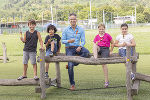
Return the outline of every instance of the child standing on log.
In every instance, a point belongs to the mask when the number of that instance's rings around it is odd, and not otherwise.
[[[118,47],[119,49],[119,54],[121,57],[125,57],[126,55],[126,46],[136,46],[136,44],[132,34],[128,33],[128,25],[125,23],[121,25],[121,29],[122,33],[117,36],[116,39],[115,43],[115,47]],[[133,51],[131,47],[131,55],[133,55]]]
[[[33,64],[34,74],[34,79],[36,80],[40,79],[37,77],[37,66],[36,62],[37,44],[38,40],[39,40],[41,47],[41,49],[45,49],[43,47],[43,42],[41,36],[39,32],[35,30],[36,24],[35,20],[29,20],[28,23],[29,30],[25,32],[24,37],[23,39],[22,35],[22,31],[20,34],[21,34],[20,40],[24,43],[25,43],[23,51],[23,62],[24,66],[23,75],[18,78],[18,80],[23,80],[21,79],[27,78],[27,72],[28,64],[28,60],[30,59],[32,66]]]
[[[61,41],[60,43],[61,37],[57,34],[55,34],[57,31],[56,27],[53,25],[49,25],[47,28],[47,33],[48,33],[50,34],[46,36],[44,44],[45,44],[46,48],[46,56],[50,56],[51,57],[55,54],[59,53],[60,51],[61,45]],[[46,78],[50,77],[48,75],[49,63],[46,63],[46,72],[45,70],[46,74],[45,72],[45,78]]]
[[[103,58],[105,58],[109,57],[110,53],[111,55],[113,50],[114,44],[114,42],[111,36],[107,33],[105,33],[105,25],[103,24],[99,24],[98,26],[99,34],[95,36],[94,41],[93,52],[94,58],[98,58],[98,54],[99,55]],[[108,77],[108,71],[107,66],[108,65],[104,64],[102,65],[105,79],[105,82],[104,87],[105,87],[107,88],[109,84]],[[110,44],[111,42],[111,48],[109,51]]]

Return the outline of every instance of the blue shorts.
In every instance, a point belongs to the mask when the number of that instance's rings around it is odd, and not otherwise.
[[[49,55],[51,51],[51,48],[48,48],[46,51],[46,56],[50,56]],[[57,46],[58,45],[54,44],[54,49],[53,53],[56,54],[57,50],[58,52]]]
[[[98,52],[98,56],[99,55],[103,58],[108,58],[109,56],[110,50],[109,52],[109,47],[100,47],[100,51]]]

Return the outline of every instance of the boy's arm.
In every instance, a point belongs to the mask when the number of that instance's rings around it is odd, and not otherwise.
[[[39,32],[37,32],[38,38],[41,46],[41,50],[42,48],[44,51],[43,42],[41,36]]]
[[[26,33],[25,31],[24,38],[22,36],[21,34],[20,40],[24,43],[26,42]],[[23,32],[19,33],[22,34],[22,33]]]

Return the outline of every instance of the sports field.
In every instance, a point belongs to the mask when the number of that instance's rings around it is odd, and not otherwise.
[[[126,95],[125,80],[126,82],[125,77],[126,72],[124,64],[117,64],[113,65],[113,64],[108,65],[110,86],[113,87],[117,87],[119,88],[113,88],[103,89],[104,81],[103,72],[101,66],[83,65],[82,64],[74,68],[75,72],[75,76],[76,86],[77,91],[72,91],[61,88],[59,89],[55,87],[50,87],[52,88],[47,89],[46,93],[47,97],[46,100],[127,100]],[[5,34],[7,35],[0,35],[0,43],[5,41],[7,48],[7,53],[10,60],[8,63],[4,64],[0,60],[0,79],[15,79],[22,74],[23,69],[22,64],[23,43],[21,43],[20,39],[18,34],[13,34],[9,35]],[[137,46],[136,47],[136,51],[140,53],[140,57],[137,64],[137,72],[139,72],[145,74],[150,74],[150,61],[149,63],[150,55],[150,51],[149,53],[150,47],[150,38],[149,40],[150,34],[150,27],[146,26],[148,27],[143,27],[129,28],[129,32],[133,34],[134,35]],[[40,100],[40,94],[36,94],[34,91],[35,87],[33,86],[27,86],[19,87],[21,86],[13,87],[4,87],[0,86],[0,100]],[[139,94],[136,96],[134,96],[134,100],[149,100],[150,96],[150,84],[145,82],[141,82],[140,87]],[[86,43],[85,47],[89,49],[91,53],[92,51],[92,43],[94,36],[99,32],[96,30],[86,30]],[[68,72],[65,68],[66,63],[60,63],[61,69],[62,87],[67,88],[69,88]],[[120,29],[109,29],[105,31],[108,32],[113,38],[115,41],[115,37],[120,33]],[[54,64],[49,65],[51,66],[49,72],[50,77],[54,78],[55,74],[55,68]],[[28,73],[28,77],[31,78],[33,77],[33,70],[31,64],[29,63]],[[43,40],[44,40],[47,33],[41,33]],[[61,52],[64,52],[64,45],[62,45]],[[2,49],[0,46],[0,55],[2,55]],[[118,48],[114,48],[114,52],[117,52]],[[39,74],[39,63],[38,65],[38,76]],[[39,54],[39,49],[37,55],[38,56]],[[118,87],[120,86],[124,86],[122,87]],[[61,36],[61,33],[57,33],[60,34]]]

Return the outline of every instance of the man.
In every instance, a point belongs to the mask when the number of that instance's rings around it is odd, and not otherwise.
[[[76,14],[72,13],[69,16],[70,26],[69,26],[63,31],[62,36],[62,43],[65,44],[66,51],[66,55],[69,56],[73,56],[78,55],[82,57],[88,57],[89,53],[89,52],[85,47],[84,49],[85,41],[85,33],[83,29],[77,25],[77,18]],[[68,62],[68,72],[69,76],[70,84],[71,85],[70,90],[75,90],[74,72],[73,70],[74,66],[77,66],[78,64],[79,63],[72,62]],[[80,42],[81,40],[81,44]]]

